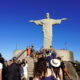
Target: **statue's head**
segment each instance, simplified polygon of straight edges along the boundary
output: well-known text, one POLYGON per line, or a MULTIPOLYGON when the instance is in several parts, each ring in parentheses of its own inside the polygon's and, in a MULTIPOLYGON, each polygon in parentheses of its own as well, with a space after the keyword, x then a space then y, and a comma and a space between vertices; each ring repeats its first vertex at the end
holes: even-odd
POLYGON ((46 13, 46 18, 50 18, 50 17, 49 13, 46 13))

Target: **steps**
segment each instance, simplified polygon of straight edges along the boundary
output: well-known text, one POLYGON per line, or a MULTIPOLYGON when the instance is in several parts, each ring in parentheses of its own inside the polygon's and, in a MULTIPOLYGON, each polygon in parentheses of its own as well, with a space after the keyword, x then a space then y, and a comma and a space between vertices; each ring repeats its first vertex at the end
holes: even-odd
POLYGON ((28 62, 28 77, 33 77, 34 65, 34 59, 28 56, 27 57, 27 52, 24 50, 18 50, 14 52, 14 57, 18 57, 16 58, 21 61, 24 59, 28 62))
MULTIPOLYGON (((28 75, 29 77, 33 77, 34 66, 34 62, 37 61, 32 58, 28 56, 27 55, 26 51, 24 52, 25 51, 21 51, 21 53, 20 53, 16 56, 18 59, 19 60, 25 59, 28 63, 28 75)), ((71 62, 67 61, 64 62, 66 67, 67 67, 67 69, 72 80, 80 80, 80 79, 76 71, 71 62)))
POLYGON ((80 80, 80 79, 76 71, 71 62, 64 62, 69 74, 72 80, 80 80))
MULTIPOLYGON (((71 62, 64 62, 67 69, 72 80, 80 80, 80 79, 76 71, 71 62)), ((33 77, 34 64, 34 60, 30 57, 26 58, 26 59, 28 62, 29 68, 28 66, 28 71, 29 77, 33 77)), ((66 76, 66 80, 69 80, 67 78, 66 76)))
POLYGON ((29 77, 33 77, 34 67, 34 62, 33 58, 27 56, 25 59, 28 63, 28 75, 29 77))

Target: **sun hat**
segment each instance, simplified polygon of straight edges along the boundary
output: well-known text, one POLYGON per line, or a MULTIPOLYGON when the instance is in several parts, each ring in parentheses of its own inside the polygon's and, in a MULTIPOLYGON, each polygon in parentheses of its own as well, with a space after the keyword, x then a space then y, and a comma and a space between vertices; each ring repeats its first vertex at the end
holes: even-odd
POLYGON ((52 59, 50 62, 53 67, 59 67, 61 64, 60 60, 58 59, 52 59))

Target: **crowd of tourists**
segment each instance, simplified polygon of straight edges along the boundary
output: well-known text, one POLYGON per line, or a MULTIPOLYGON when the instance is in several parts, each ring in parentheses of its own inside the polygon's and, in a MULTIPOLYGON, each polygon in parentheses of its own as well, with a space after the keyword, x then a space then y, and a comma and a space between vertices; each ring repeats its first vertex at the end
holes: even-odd
POLYGON ((35 59, 35 58, 39 59, 37 58, 42 57, 46 58, 48 52, 49 53, 53 55, 52 53, 54 52, 54 57, 56 56, 55 52, 56 53, 54 49, 53 49, 51 45, 50 48, 51 49, 47 49, 41 48, 40 50, 36 51, 34 48, 34 46, 32 46, 28 47, 25 51, 27 51, 27 56, 29 56, 35 59))
POLYGON ((37 55, 39 55, 37 57, 38 61, 37 62, 35 65, 34 72, 34 80, 71 80, 71 79, 66 67, 65 66, 64 62, 62 61, 61 57, 57 57, 56 55, 56 52, 52 47, 51 45, 50 49, 41 49, 37 55))
MULTIPOLYGON (((34 75, 32 80, 71 80, 71 79, 66 68, 64 63, 61 59, 60 57, 56 57, 56 53, 54 49, 51 47, 49 48, 51 49, 40 49, 39 51, 35 51, 33 45, 31 48, 27 48, 27 56, 29 56, 33 58, 33 60, 37 59, 34 64, 35 64, 34 68, 34 72, 33 76, 34 75), (67 79, 64 78, 67 76, 67 79)), ((30 80, 28 76, 28 67, 31 67, 29 66, 28 65, 28 60, 27 62, 24 58, 22 61, 16 59, 18 58, 14 57, 10 60, 9 61, 5 61, 3 57, 0 55, 0 80, 30 80)))
POLYGON ((26 60, 24 59, 21 61, 16 59, 18 58, 14 57, 10 60, 9 61, 5 61, 3 57, 1 55, 0 57, 0 80, 29 80, 28 77, 28 70, 27 72, 28 65, 26 60))

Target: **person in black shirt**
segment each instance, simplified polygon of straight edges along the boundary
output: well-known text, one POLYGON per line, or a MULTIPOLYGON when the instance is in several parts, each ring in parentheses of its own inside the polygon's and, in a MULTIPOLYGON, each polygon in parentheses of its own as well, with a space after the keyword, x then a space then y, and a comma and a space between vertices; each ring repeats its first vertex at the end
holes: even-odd
POLYGON ((3 74, 2 72, 3 76, 3 80, 7 80, 8 68, 8 66, 7 61, 4 61, 3 68, 3 74))
POLYGON ((13 63, 9 66, 8 67, 8 80, 21 80, 20 69, 18 64, 16 63, 17 61, 16 57, 13 58, 13 63))

